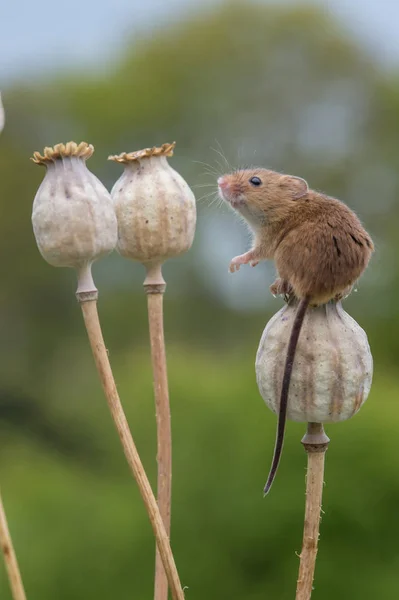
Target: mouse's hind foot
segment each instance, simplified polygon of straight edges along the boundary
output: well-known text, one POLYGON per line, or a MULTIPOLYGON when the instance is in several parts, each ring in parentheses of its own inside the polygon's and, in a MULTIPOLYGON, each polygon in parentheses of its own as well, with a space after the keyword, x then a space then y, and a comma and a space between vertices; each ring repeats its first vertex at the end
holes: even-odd
POLYGON ((293 293, 293 289, 290 283, 286 280, 279 278, 277 278, 273 284, 269 288, 273 296, 276 296, 283 295, 287 297, 291 296, 293 293))

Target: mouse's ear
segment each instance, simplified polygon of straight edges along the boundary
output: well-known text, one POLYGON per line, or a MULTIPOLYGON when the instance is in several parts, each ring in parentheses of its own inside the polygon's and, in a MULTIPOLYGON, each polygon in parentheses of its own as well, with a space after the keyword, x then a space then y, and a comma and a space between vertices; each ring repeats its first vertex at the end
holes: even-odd
POLYGON ((303 197, 308 193, 309 189, 308 182, 307 184, 306 180, 300 177, 287 175, 283 179, 282 184, 287 190, 287 191, 291 192, 293 200, 297 200, 303 197))

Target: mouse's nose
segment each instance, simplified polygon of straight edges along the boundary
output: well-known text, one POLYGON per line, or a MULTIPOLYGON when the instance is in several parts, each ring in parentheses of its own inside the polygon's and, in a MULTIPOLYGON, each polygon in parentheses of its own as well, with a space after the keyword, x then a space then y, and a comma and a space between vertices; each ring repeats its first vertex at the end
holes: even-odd
POLYGON ((225 177, 223 176, 221 177, 219 177, 217 181, 219 188, 224 189, 225 189, 228 187, 228 183, 225 177))

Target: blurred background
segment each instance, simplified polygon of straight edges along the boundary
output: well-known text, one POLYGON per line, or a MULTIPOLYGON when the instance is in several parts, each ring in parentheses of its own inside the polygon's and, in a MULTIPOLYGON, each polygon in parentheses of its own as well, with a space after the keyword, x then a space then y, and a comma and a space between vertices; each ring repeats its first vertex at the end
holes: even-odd
MULTIPOLYGON (((0 82, 6 113, 6 126, 0 140, 0 323, 0 482, 29 600, 140 599, 152 598, 154 545, 143 507, 123 457, 98 380, 75 295, 75 273, 47 266, 37 251, 30 223, 32 202, 44 173, 28 160, 33 151, 69 139, 92 142, 97 150, 88 167, 110 188, 121 172, 120 166, 107 162, 107 155, 177 140, 172 164, 195 190, 199 216, 195 243, 189 254, 166 265, 165 322, 173 425, 174 477, 173 481, 172 542, 187 600, 288 600, 294 598, 303 522, 306 456, 300 444, 306 425, 290 423, 281 468, 271 495, 263 500, 262 491, 271 459, 276 421, 259 396, 254 375, 255 355, 264 324, 283 304, 268 293, 274 267, 265 264, 229 275, 229 259, 249 247, 247 230, 228 210, 213 203, 216 176, 232 166, 255 164, 302 176, 314 187, 341 198, 356 210, 375 240, 377 251, 368 271, 344 307, 367 330, 375 361, 374 382, 369 400, 355 419, 326 428, 332 442, 327 455, 324 507, 314 599, 391 599, 399 596, 399 405, 399 314, 399 71, 398 4, 393 0, 296 2, 156 0, 71 0, 66 4, 22 2, 2 4, 0 30, 0 82)), ((154 407, 142 267, 114 254, 94 266, 103 328, 117 382, 139 448, 153 484, 156 476, 154 407)), ((0 598, 11 599, 5 572, 0 563, 0 598)))

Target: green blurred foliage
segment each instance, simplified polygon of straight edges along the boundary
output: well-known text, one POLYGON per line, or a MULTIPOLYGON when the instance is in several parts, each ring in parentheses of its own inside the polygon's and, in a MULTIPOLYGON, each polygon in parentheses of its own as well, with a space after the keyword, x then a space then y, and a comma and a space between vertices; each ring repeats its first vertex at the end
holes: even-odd
MULTIPOLYGON (((377 368, 371 397, 356 419, 327 429, 332 441, 328 453, 322 530, 314 599, 395 598, 399 592, 396 506, 399 502, 398 451, 399 411, 395 404, 398 393, 399 326, 397 300, 399 287, 398 194, 399 83, 395 74, 384 72, 342 26, 314 7, 282 8, 230 1, 217 11, 199 15, 140 40, 131 40, 117 63, 104 73, 63 73, 29 86, 21 82, 2 92, 8 120, 0 142, 0 250, 1 254, 0 335, 0 480, 29 598, 147 599, 152 593, 154 545, 140 498, 123 459, 99 385, 74 296, 74 273, 49 267, 38 255, 30 225, 31 204, 43 173, 27 160, 34 150, 62 141, 86 139, 97 147, 89 167, 110 187, 119 175, 118 166, 106 162, 107 155, 176 139, 178 144, 172 163, 193 187, 211 183, 213 188, 194 187, 199 195, 214 190, 215 176, 206 177, 204 162, 217 172, 227 168, 222 157, 210 148, 219 144, 232 165, 256 163, 306 177, 312 186, 344 199, 357 210, 376 241, 377 251, 371 267, 346 307, 368 332, 377 368)), ((274 442, 275 417, 266 410, 255 386, 254 357, 264 323, 281 304, 267 298, 272 270, 262 267, 228 278, 227 260, 246 246, 246 232, 230 214, 202 200, 196 241, 190 254, 166 265, 165 323, 173 417, 174 450, 173 545, 188 600, 211 598, 285 600, 294 596, 303 521, 305 457, 299 443, 305 426, 289 424, 283 460, 273 492, 265 500, 261 496, 274 442)), ((155 481, 155 428, 145 300, 141 287, 144 269, 113 255, 95 266, 94 273, 100 292, 100 312, 121 396, 151 479, 155 481)), ((0 571, 0 597, 10 598, 4 571, 0 571)))

